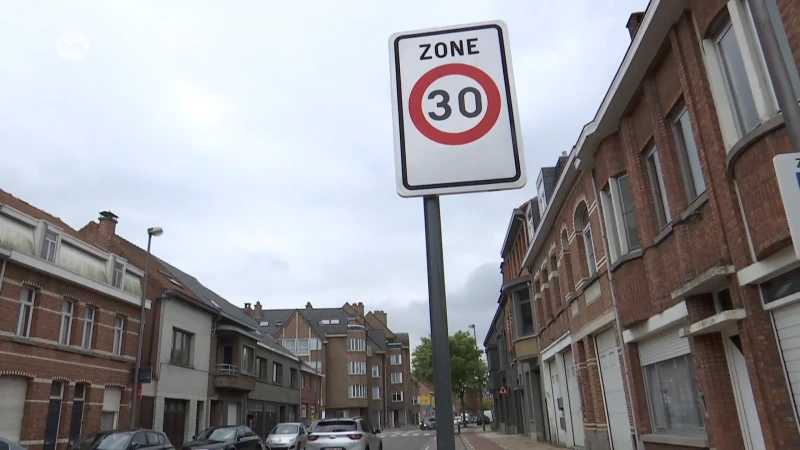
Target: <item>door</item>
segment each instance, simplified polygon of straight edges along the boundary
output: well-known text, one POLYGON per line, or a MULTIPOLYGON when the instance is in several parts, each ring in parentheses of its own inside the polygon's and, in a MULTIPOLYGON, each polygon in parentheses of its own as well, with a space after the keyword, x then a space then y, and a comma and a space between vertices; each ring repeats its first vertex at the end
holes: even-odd
POLYGON ((0 416, 0 436, 5 437, 17 443, 20 439, 21 429, 26 398, 28 379, 23 377, 11 376, 0 376, 0 398, 3 404, 3 410, 0 416))
POLYGON ((613 328, 596 336, 595 340, 600 372, 609 432, 613 450, 634 450, 633 442, 624 387, 624 380, 621 368, 620 357, 616 342, 616 332, 613 328))
POLYGON ((219 363, 226 365, 233 365, 233 346, 228 345, 224 345, 221 349, 220 355, 220 359, 219 363))
POLYGON ((558 443, 566 443, 566 419, 564 415, 564 398, 562 397, 561 380, 555 357, 549 362, 553 399, 553 403, 555 415, 555 421, 554 426, 556 431, 553 435, 558 443))
POLYGON ((184 441, 184 430, 186 422, 186 401, 175 399, 165 399, 164 412, 163 430, 172 444, 177 448, 181 447, 184 441))
POLYGON ((567 381, 567 393, 569 401, 571 423, 572 425, 573 445, 582 447, 585 446, 585 438, 583 425, 582 406, 578 381, 578 375, 576 366, 574 360, 573 352, 571 350, 564 353, 565 370, 567 381))
POLYGON ((277 409, 275 405, 269 404, 264 404, 265 426, 265 433, 269 434, 274 427, 278 424, 277 409))
POLYGON ((785 369, 793 399, 793 403, 798 414, 800 415, 800 383, 800 303, 795 303, 773 311, 773 316, 775 327, 778 337, 781 350, 783 357, 785 369))
POLYGON ((227 406, 227 419, 226 424, 229 426, 238 425, 238 419, 239 403, 229 403, 227 406))
POLYGON ((51 385, 51 390, 47 416, 46 420, 43 450, 55 450, 57 444, 57 440, 59 432, 59 427, 61 416, 61 411, 63 391, 63 383, 58 381, 53 381, 51 385))
POLYGON ((766 446, 763 437, 762 430, 757 411, 749 375, 738 330, 722 334, 728 360, 739 416, 743 439, 747 450, 765 450, 766 446))

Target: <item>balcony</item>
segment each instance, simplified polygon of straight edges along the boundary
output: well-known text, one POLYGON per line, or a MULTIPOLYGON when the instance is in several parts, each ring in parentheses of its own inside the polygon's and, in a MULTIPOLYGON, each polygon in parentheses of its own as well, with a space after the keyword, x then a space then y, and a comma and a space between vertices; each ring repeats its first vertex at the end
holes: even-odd
POLYGON ((518 360, 523 360, 531 358, 537 357, 539 353, 539 347, 537 338, 534 336, 529 336, 516 340, 514 344, 514 348, 515 354, 518 360))
POLYGON ((256 382, 254 378, 241 373, 238 366, 227 364, 218 364, 214 366, 213 379, 213 384, 214 388, 242 392, 249 392, 254 390, 256 382))

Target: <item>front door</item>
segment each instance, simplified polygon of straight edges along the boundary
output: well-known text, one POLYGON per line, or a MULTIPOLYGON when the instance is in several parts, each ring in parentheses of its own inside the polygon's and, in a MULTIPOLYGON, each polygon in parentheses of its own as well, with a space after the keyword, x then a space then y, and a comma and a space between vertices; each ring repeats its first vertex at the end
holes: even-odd
POLYGON ((556 442, 562 443, 566 443, 566 419, 564 413, 565 410, 564 399, 562 395, 561 383, 556 359, 550 360, 550 370, 553 399, 553 403, 555 414, 555 430, 554 437, 556 437, 556 442))
POLYGON ((723 337, 731 375, 743 437, 747 450, 765 450, 766 448, 758 415, 746 363, 738 330, 723 333, 723 337))
POLYGON ((226 425, 231 426, 238 425, 239 419, 238 421, 239 415, 239 403, 229 403, 227 406, 227 418, 226 425))
POLYGON ((175 399, 165 399, 163 429, 170 441, 176 448, 180 448, 184 441, 184 432, 186 421, 186 401, 175 399))

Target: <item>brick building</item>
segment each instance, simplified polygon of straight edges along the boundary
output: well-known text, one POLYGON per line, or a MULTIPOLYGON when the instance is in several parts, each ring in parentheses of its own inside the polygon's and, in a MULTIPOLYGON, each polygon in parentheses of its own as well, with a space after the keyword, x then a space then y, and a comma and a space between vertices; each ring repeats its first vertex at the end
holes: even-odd
POLYGON ((121 257, 89 244, 72 228, 60 220, 0 190, 0 346, 0 397, 2 404, 0 419, 0 434, 33 450, 64 448, 67 442, 89 432, 129 426, 131 395, 130 377, 135 357, 138 334, 142 270, 121 257))

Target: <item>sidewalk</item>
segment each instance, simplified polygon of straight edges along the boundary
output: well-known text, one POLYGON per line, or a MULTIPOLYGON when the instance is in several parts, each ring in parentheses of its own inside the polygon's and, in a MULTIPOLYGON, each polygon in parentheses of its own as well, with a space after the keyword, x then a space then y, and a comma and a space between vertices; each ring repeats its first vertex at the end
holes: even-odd
POLYGON ((476 427, 472 428, 462 428, 461 440, 463 441, 466 450, 563 450, 563 448, 552 446, 521 435, 510 435, 502 434, 487 430, 483 432, 481 427, 476 427))

